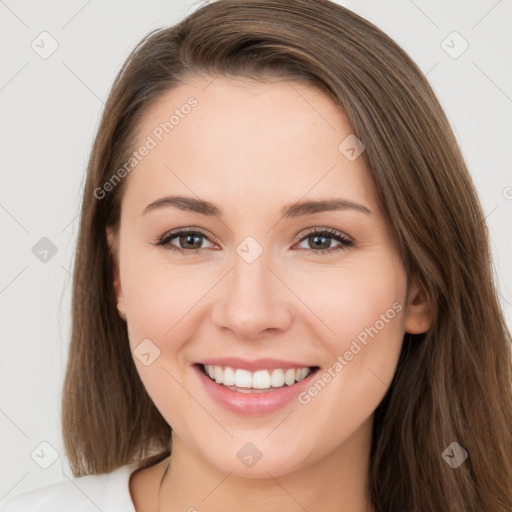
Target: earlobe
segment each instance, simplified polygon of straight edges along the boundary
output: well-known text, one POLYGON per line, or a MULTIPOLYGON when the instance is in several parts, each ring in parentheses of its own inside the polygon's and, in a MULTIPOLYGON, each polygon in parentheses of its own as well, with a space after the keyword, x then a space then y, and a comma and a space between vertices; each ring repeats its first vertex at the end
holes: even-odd
POLYGON ((411 285, 408 296, 405 317, 405 331, 410 334, 421 334, 425 332, 431 327, 432 319, 431 310, 427 298, 427 296, 423 289, 415 283, 411 283, 411 285))

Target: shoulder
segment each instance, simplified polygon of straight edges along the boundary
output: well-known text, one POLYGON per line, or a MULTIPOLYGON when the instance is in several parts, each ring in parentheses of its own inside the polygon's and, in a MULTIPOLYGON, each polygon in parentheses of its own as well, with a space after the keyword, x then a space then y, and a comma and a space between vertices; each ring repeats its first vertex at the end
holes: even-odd
POLYGON ((0 506, 0 512, 70 512, 97 512, 101 510, 105 512, 136 512, 130 494, 129 483, 130 475, 139 467, 137 463, 131 464, 122 466, 112 472, 99 475, 89 475, 71 479, 31 490, 5 499, 0 506))

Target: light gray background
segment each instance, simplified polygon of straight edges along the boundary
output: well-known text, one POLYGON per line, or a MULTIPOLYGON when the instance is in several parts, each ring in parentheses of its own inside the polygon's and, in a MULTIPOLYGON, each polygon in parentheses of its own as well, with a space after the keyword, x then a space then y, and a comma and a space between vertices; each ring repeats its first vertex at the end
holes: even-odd
MULTIPOLYGON (((0 304, 1 317, 0 400, 0 503, 4 496, 65 479, 72 474, 63 454, 59 420, 61 389, 67 355, 70 320, 71 272, 83 180, 87 159, 106 97, 116 73, 135 44, 152 29, 176 23, 202 3, 173 0, 127 1, 72 0, 30 1, 0 0, 0 149, 1 161, 0 218, 1 231, 0 304), (58 49, 45 60, 31 48, 31 44, 45 30, 58 42, 58 49), (48 237, 59 251, 44 264, 32 253, 32 248, 42 237, 48 237), (40 467, 52 454, 41 442, 48 442, 59 456, 47 470, 40 467)), ((512 296, 511 230, 512 204, 511 142, 512 138, 512 64, 510 59, 512 4, 510 0, 449 1, 443 0, 349 0, 339 2, 378 25, 408 52, 428 76, 454 128, 483 203, 489 225, 502 305, 511 326, 512 296), (455 30, 469 43, 469 48, 456 59, 447 54, 442 44, 452 46, 451 53, 461 48, 462 40, 449 36, 455 30)))

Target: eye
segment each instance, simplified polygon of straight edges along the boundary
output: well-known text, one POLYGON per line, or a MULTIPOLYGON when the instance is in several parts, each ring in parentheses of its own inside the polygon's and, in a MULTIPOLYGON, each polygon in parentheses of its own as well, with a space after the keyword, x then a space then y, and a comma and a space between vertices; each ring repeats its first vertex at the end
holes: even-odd
POLYGON ((189 229, 182 229, 164 235, 154 243, 154 245, 163 246, 172 250, 175 250, 187 255, 197 254, 203 250, 201 238, 207 239, 206 235, 199 231, 193 231, 189 229), (176 238, 181 247, 170 242, 176 238))
POLYGON ((331 253, 346 249, 346 248, 354 245, 353 240, 343 233, 329 228, 317 229, 319 228, 312 228, 307 233, 300 241, 301 244, 304 241, 317 249, 312 249, 306 248, 308 251, 321 254, 331 253), (334 248, 331 247, 331 239, 335 239, 340 242, 339 246, 334 248))
MULTIPOLYGON (((353 240, 343 233, 329 228, 311 228, 302 239, 301 238, 299 244, 304 241, 311 245, 313 249, 305 248, 311 252, 320 254, 333 253, 354 245, 353 240), (334 248, 330 247, 332 238, 339 241, 339 246, 334 248)), ((167 233, 153 242, 153 245, 162 246, 171 250, 180 252, 185 255, 192 255, 197 254, 205 249, 202 245, 202 239, 209 239, 204 233, 196 229, 184 228, 179 230, 167 233), (176 239, 179 245, 171 242, 176 239)))

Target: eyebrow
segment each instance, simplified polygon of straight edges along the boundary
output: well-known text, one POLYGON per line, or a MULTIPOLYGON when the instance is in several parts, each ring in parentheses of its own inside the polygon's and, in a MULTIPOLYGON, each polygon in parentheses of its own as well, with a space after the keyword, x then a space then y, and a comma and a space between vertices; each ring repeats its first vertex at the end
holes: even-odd
MULTIPOLYGON (((281 209, 281 218, 295 218, 301 216, 328 211, 345 210, 353 210, 367 214, 372 216, 372 212, 366 207, 360 204, 345 199, 337 198, 301 201, 285 206, 281 209)), ((169 196, 158 199, 146 206, 142 214, 144 215, 151 211, 162 208, 173 207, 186 211, 197 213, 208 216, 216 216, 222 219, 223 211, 212 203, 204 200, 183 196, 169 196)))

